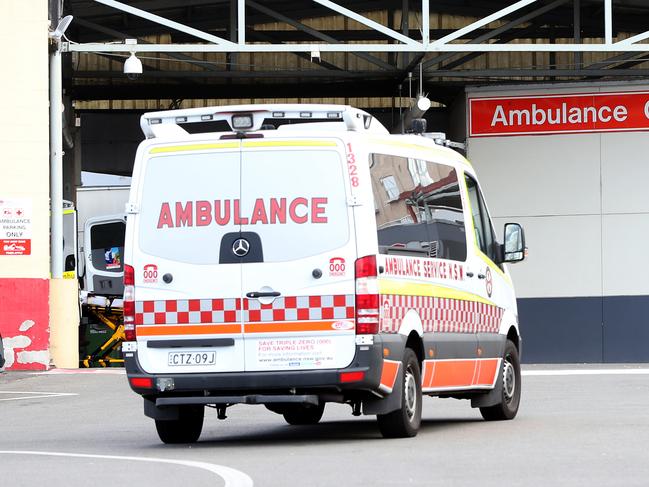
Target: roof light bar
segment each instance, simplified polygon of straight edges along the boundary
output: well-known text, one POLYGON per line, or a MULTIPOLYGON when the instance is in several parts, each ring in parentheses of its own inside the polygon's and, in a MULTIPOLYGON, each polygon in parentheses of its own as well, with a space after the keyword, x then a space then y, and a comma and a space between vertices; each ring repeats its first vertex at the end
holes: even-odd
POLYGON ((348 131, 371 131, 379 133, 389 133, 384 127, 367 113, 361 110, 344 105, 324 104, 260 104, 258 105, 235 105, 215 107, 206 107, 152 112, 142 115, 140 125, 146 137, 149 138, 176 136, 186 132, 180 124, 213 121, 224 121, 228 123, 233 131, 253 131, 260 130, 264 124, 264 120, 270 118, 285 119, 331 120, 342 119, 348 131))

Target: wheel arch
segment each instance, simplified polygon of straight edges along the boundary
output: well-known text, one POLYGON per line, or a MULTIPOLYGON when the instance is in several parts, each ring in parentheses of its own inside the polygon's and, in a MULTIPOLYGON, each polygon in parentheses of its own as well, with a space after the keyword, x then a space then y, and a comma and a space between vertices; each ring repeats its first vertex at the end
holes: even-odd
POLYGON ((512 326, 508 329, 507 335, 507 339, 513 342, 516 347, 516 348, 520 355, 521 348, 521 344, 520 341, 521 341, 519 333, 516 327, 512 326))
POLYGON ((406 347, 411 348, 417 356, 421 366, 425 356, 423 342, 423 325, 420 317, 416 310, 410 309, 403 318, 399 328, 399 334, 406 338, 406 347))

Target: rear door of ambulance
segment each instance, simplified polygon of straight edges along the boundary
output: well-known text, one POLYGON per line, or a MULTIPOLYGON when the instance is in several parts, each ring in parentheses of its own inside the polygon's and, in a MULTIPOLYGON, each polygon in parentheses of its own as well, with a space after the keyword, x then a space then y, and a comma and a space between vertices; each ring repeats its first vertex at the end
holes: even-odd
POLYGON ((234 245, 233 252, 242 242, 247 250, 246 256, 238 258, 243 262, 241 278, 246 371, 280 371, 343 368, 352 362, 355 352, 354 292, 354 266, 356 255, 353 208, 349 203, 351 192, 350 175, 343 143, 336 139, 301 139, 243 140, 241 164, 241 241, 234 245))
POLYGON ((241 264, 233 261, 224 252, 224 242, 229 242, 240 231, 233 217, 233 207, 240 197, 240 175, 241 167, 239 141, 224 142, 159 146, 148 148, 138 173, 134 175, 131 202, 137 202, 137 211, 128 217, 135 231, 129 235, 134 250, 129 259, 135 274, 135 316, 139 363, 147 373, 199 373, 244 371, 244 348, 241 324, 241 264))

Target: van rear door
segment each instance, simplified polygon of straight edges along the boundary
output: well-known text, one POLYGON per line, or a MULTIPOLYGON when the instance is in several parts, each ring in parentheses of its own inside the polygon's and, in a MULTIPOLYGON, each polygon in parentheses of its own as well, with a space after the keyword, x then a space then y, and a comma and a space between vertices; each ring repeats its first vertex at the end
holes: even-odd
POLYGON ((190 373, 243 371, 244 367, 244 350, 241 326, 241 265, 228 258, 232 237, 239 234, 239 226, 235 214, 240 192, 240 141, 229 142, 155 147, 149 150, 149 154, 138 174, 134 175, 132 200, 140 207, 138 213, 129 217, 129 226, 133 222, 134 229, 131 258, 135 273, 136 326, 139 362, 147 373, 190 373))
POLYGON ((302 141, 282 140, 262 141, 244 140, 242 144, 241 242, 247 253, 242 259, 243 319, 245 338, 245 371, 325 369, 347 367, 351 362, 355 353, 354 295, 354 264, 356 257, 353 210, 348 203, 349 186, 342 142, 322 139, 302 141))
POLYGON ((125 233, 125 220, 123 215, 110 215, 91 218, 87 220, 84 226, 84 239, 83 248, 85 256, 85 265, 84 270, 86 291, 102 295, 112 295, 121 296, 123 292, 123 264, 125 233))

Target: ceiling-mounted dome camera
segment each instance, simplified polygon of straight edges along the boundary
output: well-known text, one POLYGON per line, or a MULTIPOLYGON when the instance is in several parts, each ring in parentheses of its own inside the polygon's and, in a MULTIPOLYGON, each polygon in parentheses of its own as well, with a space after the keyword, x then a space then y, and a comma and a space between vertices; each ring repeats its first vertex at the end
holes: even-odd
POLYGON ((124 64, 124 73, 128 79, 133 80, 138 79, 141 75, 143 71, 142 63, 136 56, 134 52, 132 52, 129 58, 127 58, 124 64))

